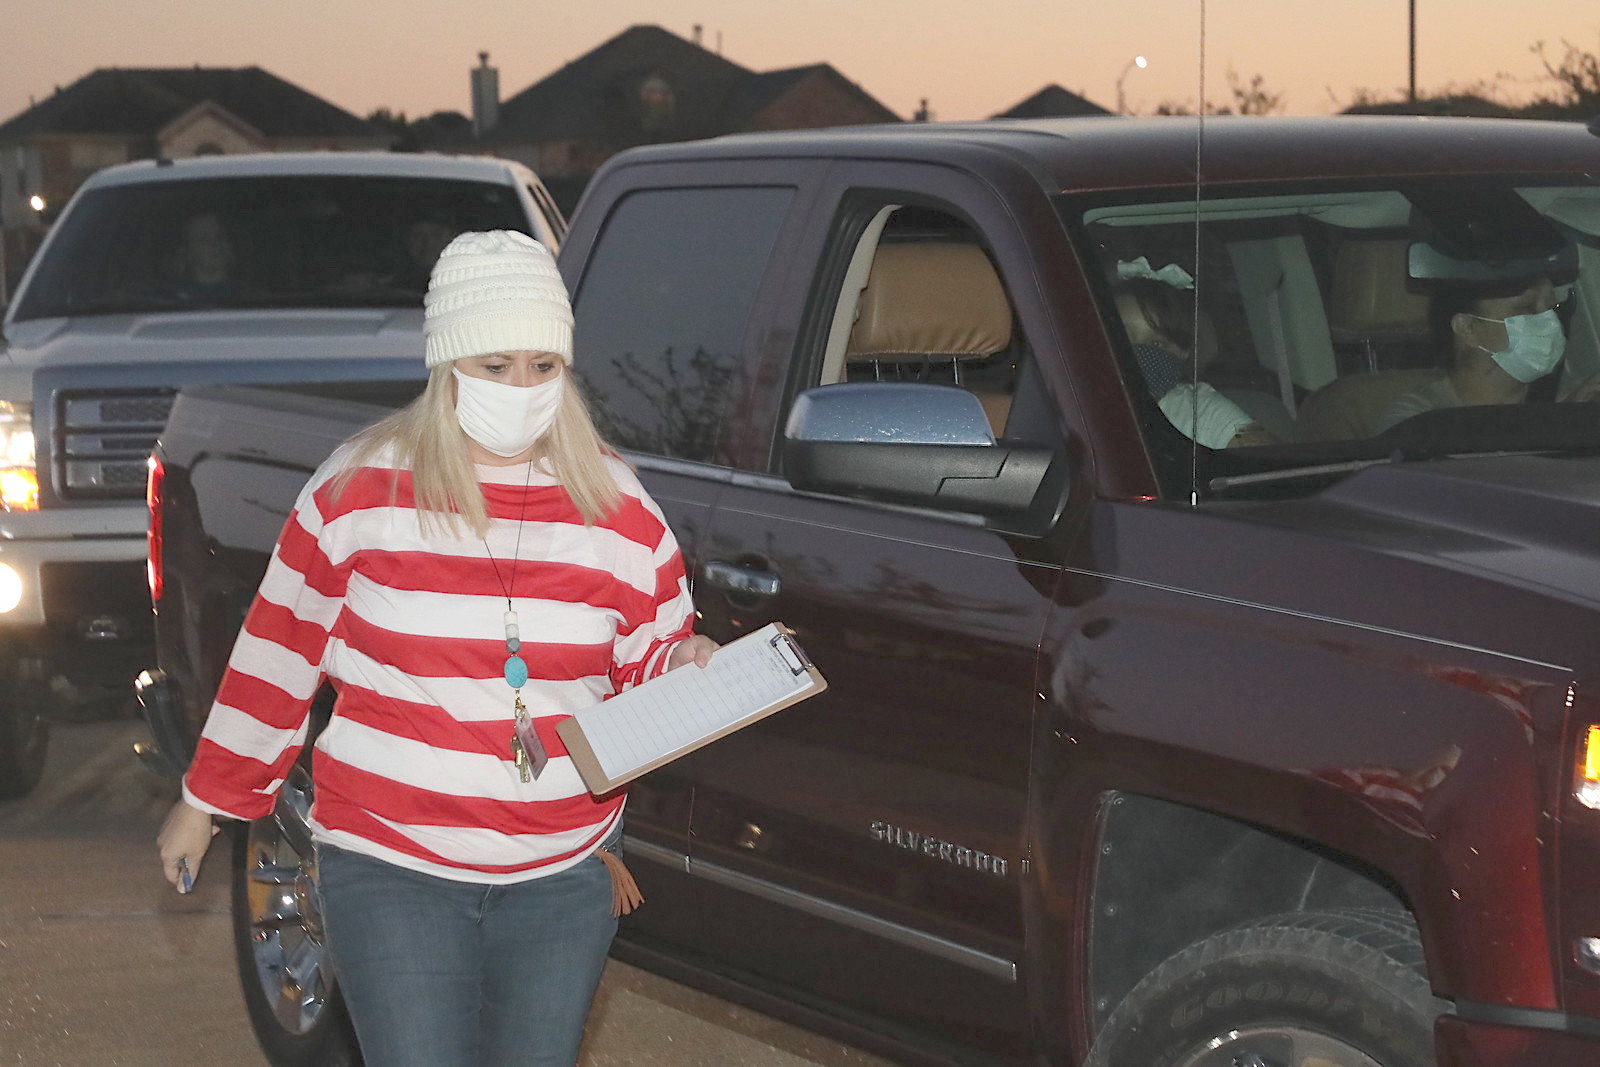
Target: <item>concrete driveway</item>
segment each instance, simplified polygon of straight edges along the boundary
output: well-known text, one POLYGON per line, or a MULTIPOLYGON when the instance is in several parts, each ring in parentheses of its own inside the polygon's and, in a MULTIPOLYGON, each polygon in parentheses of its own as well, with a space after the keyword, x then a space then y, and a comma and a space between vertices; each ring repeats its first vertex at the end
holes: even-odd
MULTIPOLYGON (((189 897, 175 895, 160 878, 152 841, 176 787, 143 768, 130 751, 143 726, 123 720, 54 727, 50 767, 40 788, 26 800, 0 803, 0 1064, 76 1065, 267 1064, 250 1033, 233 963, 225 864, 209 869, 189 897)), ((614 961, 602 982, 580 1062, 588 1067, 619 1065, 737 1065, 785 1067, 804 1065, 880 1065, 888 1062, 614 961)))

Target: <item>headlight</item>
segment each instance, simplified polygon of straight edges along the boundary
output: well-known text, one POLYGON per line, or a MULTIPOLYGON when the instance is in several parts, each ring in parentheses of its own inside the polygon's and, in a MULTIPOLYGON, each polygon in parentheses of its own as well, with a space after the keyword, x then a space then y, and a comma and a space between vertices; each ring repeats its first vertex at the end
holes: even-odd
POLYGON ((23 592, 22 576, 13 568, 6 564, 0 563, 0 614, 10 612, 20 604, 23 592))
POLYGON ((33 511, 38 509, 38 485, 30 404, 0 401, 0 504, 6 511, 33 511))
MULTIPOLYGON (((1581 749, 1575 775, 1574 790, 1579 802, 1592 809, 1600 809, 1600 725, 1590 724, 1587 729, 1581 749)), ((1600 960, 1600 951, 1596 951, 1596 958, 1600 960)))

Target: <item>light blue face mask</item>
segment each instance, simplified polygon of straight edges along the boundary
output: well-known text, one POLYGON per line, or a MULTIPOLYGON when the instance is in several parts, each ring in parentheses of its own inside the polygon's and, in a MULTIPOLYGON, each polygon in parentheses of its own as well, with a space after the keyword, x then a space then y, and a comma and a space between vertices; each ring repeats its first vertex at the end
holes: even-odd
POLYGON ((1523 384, 1531 383, 1553 372, 1564 354, 1565 335, 1557 313, 1553 309, 1533 314, 1510 316, 1503 320, 1474 316, 1485 321, 1502 322, 1507 332, 1507 349, 1493 353, 1482 346, 1476 346, 1487 353, 1507 373, 1523 384))

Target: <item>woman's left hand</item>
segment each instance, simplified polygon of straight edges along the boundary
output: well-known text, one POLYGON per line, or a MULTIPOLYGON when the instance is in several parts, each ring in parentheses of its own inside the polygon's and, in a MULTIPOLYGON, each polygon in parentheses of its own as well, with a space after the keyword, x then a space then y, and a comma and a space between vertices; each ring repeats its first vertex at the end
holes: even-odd
POLYGON ((692 635, 674 647, 669 657, 667 670, 672 670, 691 662, 702 668, 708 665, 713 653, 720 647, 716 641, 702 635, 692 635))

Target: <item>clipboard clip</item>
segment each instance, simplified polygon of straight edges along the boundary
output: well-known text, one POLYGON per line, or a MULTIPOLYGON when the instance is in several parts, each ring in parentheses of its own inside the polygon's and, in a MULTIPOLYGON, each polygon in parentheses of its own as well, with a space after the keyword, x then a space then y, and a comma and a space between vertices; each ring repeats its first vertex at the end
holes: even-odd
POLYGON ((813 668, 812 662, 798 643, 791 631, 782 630, 770 639, 769 643, 779 654, 795 676, 806 673, 813 668))

